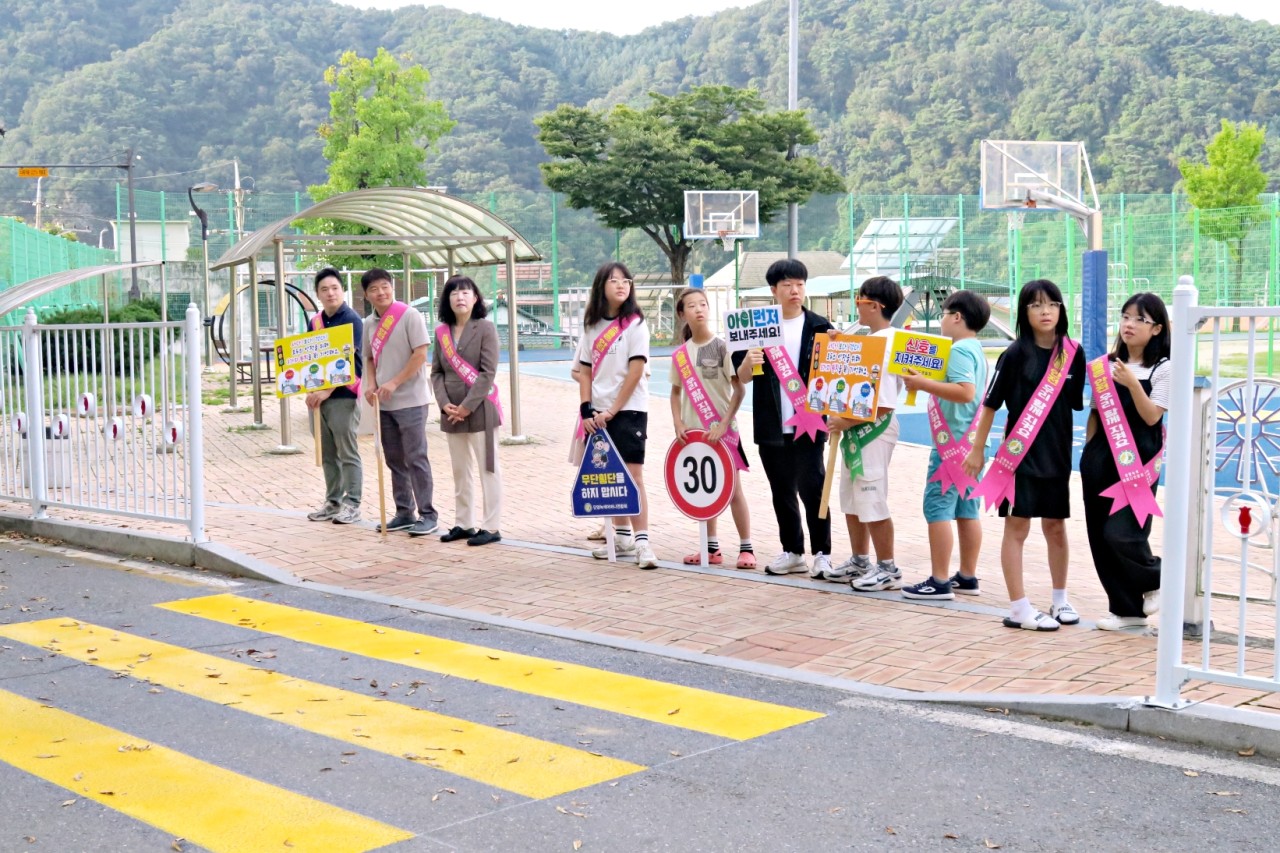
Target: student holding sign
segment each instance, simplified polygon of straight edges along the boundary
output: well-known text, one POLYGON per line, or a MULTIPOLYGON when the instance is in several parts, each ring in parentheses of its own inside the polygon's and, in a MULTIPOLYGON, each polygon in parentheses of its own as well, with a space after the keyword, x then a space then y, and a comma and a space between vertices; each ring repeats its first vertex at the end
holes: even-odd
POLYGON ((1016 327, 1018 337, 997 360, 994 376, 984 402, 972 448, 964 462, 964 471, 975 478, 982 471, 986 442, 999 407, 1008 408, 1005 439, 973 496, 985 498, 987 507, 997 506, 1005 522, 1001 553, 1002 569, 1011 601, 1010 615, 1003 620, 1005 627, 1054 632, 1062 624, 1077 624, 1081 618, 1066 596, 1069 556, 1065 519, 1069 517, 1072 432, 1072 410, 1082 410, 1085 366, 1081 347, 1068 337, 1068 319, 1058 287, 1051 281, 1041 279, 1025 283, 1018 297, 1016 327), (1049 614, 1034 609, 1026 596, 1023 581, 1023 549, 1033 518, 1040 518, 1047 545, 1053 592, 1049 614))
POLYGON ((890 322, 905 298, 898 283, 884 276, 868 278, 860 287, 855 302, 860 323, 870 329, 872 335, 887 338, 884 360, 879 370, 875 420, 868 422, 858 422, 844 418, 833 418, 829 423, 833 432, 842 432, 840 443, 843 469, 840 475, 840 506, 844 514, 853 556, 822 576, 827 580, 848 581, 855 590, 868 592, 901 588, 902 573, 895 563, 894 528, 888 504, 888 470, 899 434, 899 422, 893 415, 901 392, 902 379, 888 371, 895 331, 890 322), (871 548, 875 551, 876 563, 871 562, 871 548))
MULTIPOLYGON (((605 429, 636 483, 641 495, 641 510, 634 520, 634 535, 628 518, 615 518, 615 552, 621 556, 634 555, 641 569, 656 569, 657 561, 649 541, 647 497, 644 490, 643 469, 647 436, 649 331, 635 297, 633 280, 626 266, 615 262, 601 265, 594 277, 583 320, 583 330, 575 360, 583 367, 579 375, 581 424, 576 439, 582 442, 586 434, 605 429)), ((608 546, 592 550, 593 557, 607 560, 610 556, 608 546)))
POLYGON ((454 276, 447 280, 439 298, 439 324, 435 330, 436 345, 432 352, 431 378, 433 391, 441 409, 441 429, 448 441, 454 485, 455 525, 440 538, 444 543, 465 538, 469 546, 481 546, 502 540, 499 531, 502 491, 497 450, 497 431, 503 416, 496 380, 500 344, 496 327, 486 318, 487 308, 475 282, 467 276, 454 276), (472 481, 473 459, 478 468, 485 510, 478 530, 475 524, 475 502, 472 481))
MULTIPOLYGON (((736 377, 725 341, 715 336, 710 327, 711 311, 704 290, 686 287, 677 297, 675 307, 677 322, 676 342, 683 342, 672 356, 670 376, 672 413, 676 435, 683 441, 688 430, 699 425, 708 432, 708 440, 726 442, 738 471, 747 470, 748 465, 737 429, 735 417, 745 397, 745 389, 736 377)), ((735 567, 752 570, 757 565, 751 540, 749 511, 740 476, 736 480, 730 508, 740 539, 739 557, 735 567)), ((717 519, 707 521, 708 562, 716 566, 724 562, 717 535, 717 519)), ((686 565, 700 565, 701 553, 694 553, 683 558, 686 565)))
MULTIPOLYGON (((332 521, 338 524, 350 524, 359 520, 363 478, 362 465, 357 440, 359 418, 357 381, 354 385, 311 391, 305 398, 307 409, 319 411, 318 423, 322 465, 326 490, 324 506, 307 516, 310 521, 332 521)), ((361 375, 361 345, 363 337, 362 321, 358 314, 346 304, 344 290, 339 272, 332 268, 324 268, 315 275, 314 287, 322 308, 311 320, 312 331, 343 325, 351 325, 355 350, 347 361, 354 366, 356 379, 361 375)))
POLYGON ((1161 560, 1152 553, 1149 542, 1152 515, 1162 514, 1154 502, 1164 441, 1162 419, 1168 406, 1171 377, 1169 320, 1164 302, 1154 293, 1136 293, 1122 306, 1119 335, 1113 352, 1089 363, 1088 374, 1093 390, 1093 408, 1087 426, 1087 440, 1080 463, 1088 536, 1095 567, 1109 600, 1110 613, 1096 622, 1103 631, 1146 626, 1146 617, 1158 612, 1161 560))
POLYGON ((753 384, 753 416, 754 436, 771 490, 774 509, 783 551, 764 568, 771 576, 808 571, 814 578, 830 570, 830 523, 821 509, 825 469, 823 454, 827 428, 821 416, 805 411, 806 379, 810 372, 815 336, 833 328, 827 319, 804 308, 805 290, 808 274, 804 264, 791 258, 775 262, 766 271, 766 280, 782 313, 783 345, 737 352, 732 356, 740 384, 753 384), (811 570, 806 564, 804 553, 804 534, 797 496, 804 506, 814 560, 811 570), (752 370, 761 365, 764 372, 756 379, 752 370))

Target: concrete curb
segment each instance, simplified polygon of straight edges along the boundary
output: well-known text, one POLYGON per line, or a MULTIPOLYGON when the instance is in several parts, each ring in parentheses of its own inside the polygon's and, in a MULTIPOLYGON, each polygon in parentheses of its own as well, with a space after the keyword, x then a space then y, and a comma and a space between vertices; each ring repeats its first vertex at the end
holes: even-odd
POLYGON ((872 698, 999 710, 1051 720, 1068 721, 1225 750, 1254 749, 1258 755, 1280 758, 1280 716, 1201 703, 1174 710, 1145 705, 1141 697, 1086 697, 1067 695, 971 694, 944 692, 922 693, 832 677, 779 666, 737 659, 436 605, 425 602, 307 581, 220 543, 195 544, 186 540, 151 533, 98 527, 76 522, 13 516, 0 512, 0 531, 57 541, 88 550, 206 569, 229 575, 302 588, 436 616, 452 618, 783 680, 823 687, 872 698))

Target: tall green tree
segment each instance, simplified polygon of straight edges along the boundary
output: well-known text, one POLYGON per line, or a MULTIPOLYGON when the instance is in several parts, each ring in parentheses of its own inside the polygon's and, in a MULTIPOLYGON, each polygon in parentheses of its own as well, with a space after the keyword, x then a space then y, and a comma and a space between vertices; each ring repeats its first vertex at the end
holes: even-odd
POLYGON ((758 190, 760 222, 768 222, 790 202, 804 203, 812 194, 843 191, 841 176, 809 155, 787 156, 794 146, 814 145, 819 137, 801 111, 768 111, 758 91, 710 84, 673 96, 650 93, 650 105, 641 110, 621 105, 604 112, 564 104, 536 119, 539 141, 552 160, 541 165, 544 181, 551 190, 564 193, 571 208, 592 210, 608 228, 639 228, 660 247, 670 264, 672 282, 683 283, 692 245, 682 234, 684 190, 758 190))
POLYGON ((1238 287, 1243 282, 1244 242, 1251 231, 1269 217, 1259 198, 1269 180, 1259 162, 1265 140, 1265 127, 1249 122, 1234 123, 1223 119, 1220 130, 1206 147, 1206 163, 1180 160, 1179 166, 1190 201, 1198 211, 1198 229, 1202 236, 1225 244, 1235 267, 1235 280, 1238 287))
MULTIPOLYGON (((376 187, 411 187, 424 185, 428 180, 424 165, 428 150, 454 126, 441 101, 428 99, 425 92, 430 76, 426 68, 408 63, 409 57, 397 58, 381 46, 373 58, 361 57, 352 50, 342 54, 338 65, 327 68, 323 79, 331 87, 329 120, 318 128, 318 135, 325 140, 324 155, 329 162, 327 182, 309 187, 309 193, 316 202, 347 191, 376 187)), ((376 233, 370 229, 343 222, 321 220, 307 226, 323 229, 323 233, 359 235, 376 233)), ((374 259, 329 257, 329 262, 352 267, 373 264, 399 267, 400 259, 385 257, 374 259)))

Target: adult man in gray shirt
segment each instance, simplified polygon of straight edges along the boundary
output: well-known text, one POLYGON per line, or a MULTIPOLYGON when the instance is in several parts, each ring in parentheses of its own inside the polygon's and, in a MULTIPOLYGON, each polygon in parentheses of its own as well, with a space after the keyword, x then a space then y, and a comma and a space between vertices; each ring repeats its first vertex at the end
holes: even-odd
POLYGON ((381 444, 391 476, 396 513, 387 523, 387 531, 407 530, 410 536, 424 536, 436 532, 438 525, 438 515, 432 504, 433 484, 425 433, 431 395, 427 371, 427 354, 430 338, 424 319, 418 311, 395 299, 392 277, 386 270, 374 268, 363 274, 361 282, 365 297, 374 310, 364 322, 363 351, 366 361, 364 376, 366 398, 372 404, 377 400, 380 407, 381 444))

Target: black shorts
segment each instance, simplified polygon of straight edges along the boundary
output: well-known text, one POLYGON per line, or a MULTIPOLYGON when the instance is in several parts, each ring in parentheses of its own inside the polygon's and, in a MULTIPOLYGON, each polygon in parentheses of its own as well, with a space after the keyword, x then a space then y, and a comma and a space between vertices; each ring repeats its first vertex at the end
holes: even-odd
POLYGON ((624 462, 630 464, 643 464, 645 460, 645 452, 647 437, 647 413, 622 409, 611 419, 605 428, 624 462))
POLYGON ((1070 517, 1070 477, 1039 478, 1025 475, 1015 472, 1015 486, 1013 506, 1007 501, 1002 502, 998 510, 1000 517, 1065 519, 1070 517))

